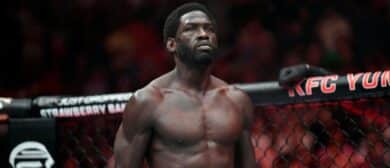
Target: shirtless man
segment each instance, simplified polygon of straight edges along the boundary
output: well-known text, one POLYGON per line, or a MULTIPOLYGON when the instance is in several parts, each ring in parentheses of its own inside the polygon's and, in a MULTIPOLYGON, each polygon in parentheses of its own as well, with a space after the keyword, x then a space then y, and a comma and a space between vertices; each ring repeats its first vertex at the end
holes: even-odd
POLYGON ((150 168, 156 168, 255 168, 254 154, 250 139, 250 128, 253 117, 253 106, 248 96, 242 91, 211 75, 211 67, 216 57, 217 41, 214 19, 203 5, 196 3, 187 3, 174 10, 168 17, 164 26, 164 40, 167 50, 174 59, 176 66, 172 71, 154 80, 149 84, 136 92, 131 98, 128 103, 123 116, 123 120, 118 130, 114 146, 114 155, 117 168, 141 168, 145 158, 150 168))

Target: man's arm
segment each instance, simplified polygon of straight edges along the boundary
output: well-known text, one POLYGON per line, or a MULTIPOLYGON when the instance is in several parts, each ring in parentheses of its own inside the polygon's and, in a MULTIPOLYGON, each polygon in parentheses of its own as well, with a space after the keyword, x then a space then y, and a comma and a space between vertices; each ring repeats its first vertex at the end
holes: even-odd
POLYGON ((153 88, 147 88, 136 92, 130 99, 125 109, 122 122, 117 132, 116 137, 114 145, 115 168, 140 168, 142 165, 149 141, 150 141, 153 117, 153 112, 156 106, 156 101, 158 98, 153 92, 153 88))
POLYGON ((253 105, 249 97, 244 92, 240 91, 238 91, 235 95, 236 99, 238 102, 241 108, 241 112, 243 113, 244 117, 243 116, 244 122, 244 128, 238 141, 236 147, 236 167, 245 168, 254 168, 256 167, 256 163, 254 151, 251 141, 251 128, 253 120, 253 105))

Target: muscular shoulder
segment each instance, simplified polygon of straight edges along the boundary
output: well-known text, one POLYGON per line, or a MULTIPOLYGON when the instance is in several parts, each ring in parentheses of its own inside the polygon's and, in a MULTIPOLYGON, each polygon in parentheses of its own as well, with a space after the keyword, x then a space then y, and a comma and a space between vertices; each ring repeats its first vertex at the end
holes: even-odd
POLYGON ((248 95, 240 89, 232 85, 229 85, 224 81, 214 76, 212 76, 212 82, 215 88, 218 90, 226 92, 228 97, 235 103, 239 105, 252 105, 252 103, 248 95))
POLYGON ((211 76, 211 80, 214 86, 218 88, 225 88, 229 86, 228 83, 227 83, 221 79, 214 76, 211 76))
POLYGON ((126 106, 123 116, 123 125, 126 130, 130 132, 141 129, 142 130, 149 128, 153 125, 155 108, 157 107, 160 100, 160 95, 158 89, 150 86, 145 87, 136 91, 131 97, 126 106))
POLYGON ((244 116, 245 120, 245 121, 249 126, 252 122, 253 118, 253 104, 250 98, 245 92, 238 88, 234 86, 228 86, 226 87, 227 91, 227 94, 232 101, 238 106, 244 116))
POLYGON ((151 105, 158 103, 161 99, 161 93, 159 88, 153 85, 148 85, 143 88, 138 90, 133 94, 132 99, 130 99, 130 102, 134 101, 134 102, 138 104, 151 105))
POLYGON ((228 92, 227 92, 229 97, 235 102, 240 104, 247 105, 252 105, 252 103, 249 97, 245 92, 238 88, 234 86, 227 86, 226 88, 228 92))

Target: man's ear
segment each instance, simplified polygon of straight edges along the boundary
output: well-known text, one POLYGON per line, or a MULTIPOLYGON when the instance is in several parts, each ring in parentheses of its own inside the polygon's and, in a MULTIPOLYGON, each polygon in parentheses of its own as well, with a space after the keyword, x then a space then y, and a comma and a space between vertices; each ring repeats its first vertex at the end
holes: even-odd
POLYGON ((170 37, 167 39, 166 45, 166 49, 167 47, 168 52, 172 53, 176 51, 176 40, 174 38, 170 37))

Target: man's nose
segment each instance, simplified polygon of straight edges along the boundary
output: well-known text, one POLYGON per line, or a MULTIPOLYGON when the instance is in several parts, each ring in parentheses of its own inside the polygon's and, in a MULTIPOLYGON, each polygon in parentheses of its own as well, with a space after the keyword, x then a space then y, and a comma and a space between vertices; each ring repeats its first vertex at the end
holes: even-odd
POLYGON ((209 39, 209 35, 207 31, 203 28, 200 28, 199 30, 198 39, 199 39, 206 40, 204 39, 208 40, 209 39))

